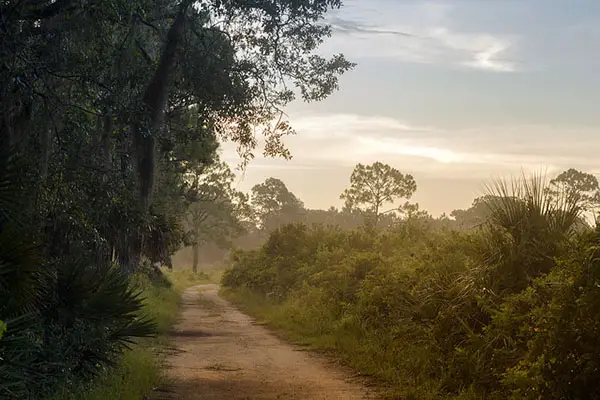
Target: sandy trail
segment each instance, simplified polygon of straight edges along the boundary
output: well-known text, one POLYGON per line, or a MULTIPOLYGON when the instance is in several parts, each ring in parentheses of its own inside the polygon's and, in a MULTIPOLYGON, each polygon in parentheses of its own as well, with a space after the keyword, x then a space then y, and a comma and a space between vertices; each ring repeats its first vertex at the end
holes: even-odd
POLYGON ((332 362, 320 356, 315 355, 280 340, 263 327, 254 324, 252 319, 218 296, 216 285, 200 285, 189 289, 183 295, 182 315, 171 336, 174 349, 169 358, 170 367, 168 371, 170 386, 155 394, 155 399, 301 399, 305 400, 346 399, 376 399, 376 395, 332 362))

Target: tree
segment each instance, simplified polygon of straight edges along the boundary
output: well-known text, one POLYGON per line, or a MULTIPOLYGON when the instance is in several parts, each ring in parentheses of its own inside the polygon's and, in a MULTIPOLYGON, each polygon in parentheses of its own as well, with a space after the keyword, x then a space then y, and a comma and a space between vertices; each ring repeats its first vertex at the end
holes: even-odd
POLYGON ((563 172, 550 181, 550 185, 548 189, 549 193, 554 197, 566 196, 569 197, 577 197, 585 209, 589 210, 600 205, 600 188, 598 180, 594 175, 580 171, 571 168, 563 172))
POLYGON ((425 210, 420 208, 419 203, 411 203, 407 202, 398 210, 405 215, 407 219, 431 219, 432 217, 430 213, 425 210))
POLYGON ((254 186, 251 191, 251 204, 256 215, 257 226, 264 231, 270 231, 286 223, 297 221, 301 218, 304 213, 304 206, 303 202, 287 189, 286 185, 280 180, 276 178, 267 178, 265 182, 254 186))
POLYGON ((490 216, 491 212, 489 204, 493 201, 493 195, 484 195, 473 200, 471 207, 465 210, 460 209, 454 210, 451 212, 450 216, 454 218, 457 224, 460 228, 471 229, 480 226, 486 222, 490 216))
POLYGON ((4 363, 0 369, 0 397, 5 397, 4 384, 20 376, 24 395, 8 397, 41 398, 41 390, 50 397, 57 382, 86 383, 87 373, 116 360, 122 339, 139 335, 143 328, 134 333, 141 299, 130 288, 129 275, 141 271, 148 261, 168 261, 169 255, 182 244, 186 200, 182 193, 188 187, 187 174, 212 164, 219 141, 229 140, 237 144, 244 161, 250 160, 258 142, 255 133, 264 134, 265 155, 289 157, 281 138, 293 131, 280 110, 294 98, 295 88, 305 101, 319 101, 337 89, 338 76, 353 66, 340 54, 327 59, 316 55, 316 49, 332 31, 322 20, 328 11, 341 5, 339 0, 203 0, 40 0, 0 2, 0 192, 11 186, 0 202, 0 247, 8 250, 0 253, 0 319, 8 324, 0 346, 11 344, 22 332, 31 346, 27 351, 16 350, 9 355, 0 348, 1 358, 13 361, 16 370, 5 376, 4 363), (6 199, 16 199, 15 191, 22 195, 16 205, 22 216, 5 226, 6 199), (15 260, 17 245, 35 248, 36 260, 15 260), (3 163, 23 157, 27 161, 13 169, 18 175, 2 176, 3 163), (33 329, 22 329, 13 321, 36 313, 33 329), (40 356, 41 365, 29 362, 28 355, 40 356), (29 302, 18 300, 31 293, 29 302), (42 376, 44 367, 53 373, 42 376), (80 323, 84 329, 71 329, 80 323))
POLYGON ((340 199, 345 200, 345 210, 351 210, 358 209, 372 216, 373 226, 377 226, 378 222, 382 215, 392 211, 398 211, 398 207, 382 212, 382 208, 385 204, 392 203, 401 198, 409 199, 415 192, 417 187, 414 178, 410 175, 406 175, 394 168, 386 164, 380 162, 376 162, 370 165, 357 164, 350 178, 350 187, 340 195, 340 199))
MULTIPOLYGON (((264 154, 290 157, 280 138, 294 131, 280 111, 295 97, 294 85, 306 102, 324 99, 337 88, 338 76, 352 67, 341 54, 325 59, 314 52, 330 33, 330 27, 321 23, 326 12, 341 5, 339 0, 303 0, 291 2, 282 0, 228 1, 213 0, 194 4, 189 0, 84 1, 80 2, 43 0, 2 5, 0 33, 0 132, 6 133, 10 145, 39 159, 40 184, 34 198, 47 186, 58 187, 53 177, 61 177, 60 185, 75 189, 67 195, 77 199, 94 199, 112 209, 116 222, 125 217, 131 227, 116 233, 107 241, 130 271, 134 269, 149 234, 146 228, 153 220, 152 204, 166 171, 174 165, 181 166, 182 156, 208 158, 212 147, 197 144, 202 141, 214 142, 215 137, 236 142, 245 162, 250 159, 258 143, 254 133, 261 130, 265 138, 264 154), (79 181, 94 170, 108 190, 96 190, 99 186, 96 181, 85 194, 79 181), (198 155, 190 147, 207 151, 198 155)), ((61 231, 51 236, 62 237, 61 231)))
POLYGON ((187 214, 187 223, 193 254, 193 271, 197 273, 198 267, 200 246, 204 243, 214 243, 221 247, 229 245, 232 238, 244 233, 244 222, 249 218, 248 199, 245 194, 236 190, 233 185, 235 176, 225 162, 217 162, 209 166, 189 173, 188 178, 190 182, 186 195, 188 207, 187 214))

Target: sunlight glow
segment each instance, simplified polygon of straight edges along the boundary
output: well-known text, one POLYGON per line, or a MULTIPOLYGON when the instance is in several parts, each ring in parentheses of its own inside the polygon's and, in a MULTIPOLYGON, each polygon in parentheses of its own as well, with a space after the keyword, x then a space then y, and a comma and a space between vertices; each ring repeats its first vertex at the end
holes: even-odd
POLYGON ((433 147, 411 144, 404 141, 384 138, 377 139, 366 137, 362 137, 357 139, 364 147, 361 148, 361 152, 367 152, 371 154, 379 154, 402 155, 425 158, 433 160, 440 163, 459 163, 465 161, 463 156, 450 150, 433 147))

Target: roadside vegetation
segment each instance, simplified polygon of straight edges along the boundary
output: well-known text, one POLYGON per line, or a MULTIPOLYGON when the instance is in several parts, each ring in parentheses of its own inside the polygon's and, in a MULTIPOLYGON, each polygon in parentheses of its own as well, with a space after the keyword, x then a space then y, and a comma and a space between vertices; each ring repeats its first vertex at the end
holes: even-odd
MULTIPOLYGON (((0 398, 41 400, 51 398, 141 399, 159 377, 153 351, 176 316, 177 291, 187 283, 174 274, 172 287, 156 272, 158 267, 172 268, 171 256, 183 247, 191 247, 198 256, 200 247, 211 243, 223 249, 247 228, 247 196, 234 189, 232 169, 218 158, 220 142, 229 141, 237 147, 241 164, 247 163, 257 151, 273 157, 290 158, 281 138, 295 132, 280 111, 297 96, 306 101, 320 101, 338 89, 338 77, 354 66, 340 54, 325 58, 315 52, 332 31, 323 21, 327 12, 341 7, 341 1, 270 1, 115 0, 80 1, 60 0, 10 1, 0 1, 0 398)), ((200 271, 199 261, 184 265, 200 271)))
POLYGON ((74 388, 63 388, 60 393, 54 396, 52 400, 99 400, 110 399, 137 400, 145 398, 155 389, 165 383, 164 378, 165 361, 162 355, 168 343, 167 335, 178 316, 178 309, 180 296, 184 289, 196 284, 214 282, 205 274, 195 274, 190 269, 184 270, 165 271, 165 275, 150 275, 137 274, 132 277, 132 285, 143 293, 141 312, 155 323, 156 337, 135 340, 121 355, 115 365, 101 371, 92 381, 74 388))
MULTIPOLYGON (((497 182, 468 210, 457 210, 450 219, 403 213, 384 227, 376 207, 364 209, 362 215, 373 221, 350 230, 334 226, 293 223, 276 228, 259 249, 234 251, 231 268, 223 277, 224 294, 244 309, 293 340, 335 354, 353 368, 386 384, 396 399, 600 399, 600 385, 597 376, 600 365, 600 251, 600 231, 589 225, 589 211, 597 204, 598 182, 592 175, 570 170, 547 182, 539 176, 497 182)), ((385 181, 371 175, 368 186, 373 188, 385 181)))

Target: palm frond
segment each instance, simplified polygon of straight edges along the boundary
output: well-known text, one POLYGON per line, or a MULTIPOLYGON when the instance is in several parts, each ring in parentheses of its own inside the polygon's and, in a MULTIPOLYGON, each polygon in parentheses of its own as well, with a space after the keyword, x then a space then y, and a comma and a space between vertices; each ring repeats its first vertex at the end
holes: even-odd
POLYGON ((528 229, 547 230, 547 234, 558 235, 569 235, 576 224, 582 217, 584 209, 581 203, 581 195, 572 191, 561 191, 558 195, 550 194, 548 190, 549 184, 543 174, 534 174, 528 178, 524 174, 519 178, 512 178, 509 184, 506 180, 497 180, 487 187, 488 194, 485 203, 490 210, 492 224, 501 227, 514 234, 523 234, 528 229))
POLYGON ((487 284, 503 287, 508 290, 521 290, 534 278, 549 271, 555 264, 554 258, 563 244, 569 241, 583 217, 584 209, 580 196, 572 191, 568 191, 556 193, 549 190, 549 184, 543 174, 533 174, 530 178, 523 174, 518 178, 513 178, 509 181, 497 180, 487 187, 485 202, 490 212, 487 233, 486 253, 484 260, 487 267, 487 284))

